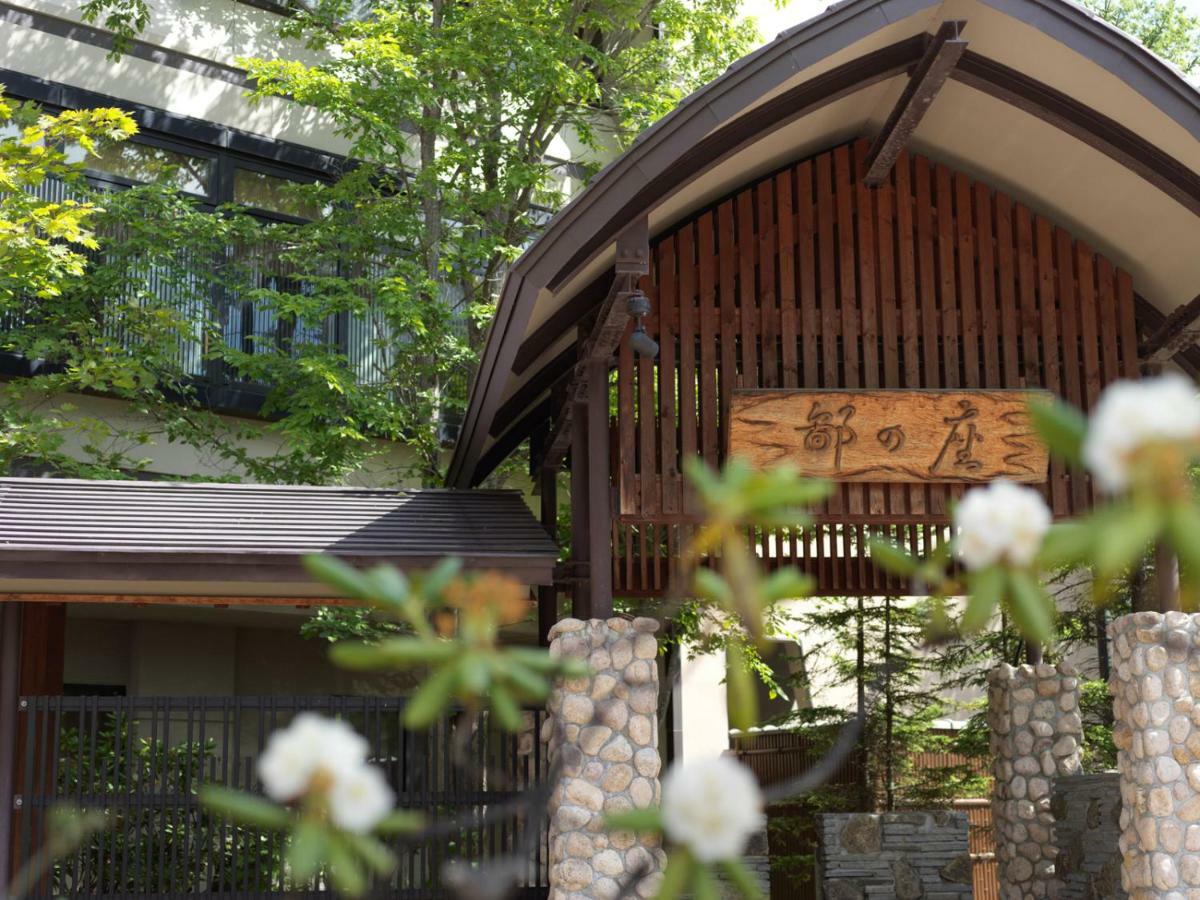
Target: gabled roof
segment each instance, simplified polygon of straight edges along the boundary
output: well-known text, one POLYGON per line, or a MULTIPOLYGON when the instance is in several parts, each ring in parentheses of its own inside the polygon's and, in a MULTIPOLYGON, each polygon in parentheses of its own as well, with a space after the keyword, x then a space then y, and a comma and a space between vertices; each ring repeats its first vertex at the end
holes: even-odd
POLYGON ((326 552, 358 565, 388 563, 403 569, 424 569, 446 556, 458 556, 469 568, 499 570, 531 584, 550 583, 558 549, 516 491, 392 490, 340 487, 273 486, 178 482, 99 481, 0 477, 0 591, 33 591, 35 581, 75 582, 79 592, 92 592, 98 584, 127 583, 151 592, 153 583, 171 583, 179 593, 196 593, 186 585, 224 585, 220 593, 231 593, 231 583, 244 593, 310 595, 330 592, 311 581, 300 566, 303 554, 326 552))
POLYGON ((646 216, 651 239, 731 191, 779 167, 854 137, 872 136, 881 128, 930 36, 944 20, 963 20, 969 48, 917 130, 910 148, 1008 193, 1072 232, 1131 273, 1137 290, 1165 313, 1200 293, 1200 94, 1178 71, 1082 7, 1067 0, 844 0, 739 61, 649 129, 560 212, 508 272, 447 480, 459 488, 474 484, 546 409, 551 375, 571 364, 578 325, 602 300, 620 231, 646 216))

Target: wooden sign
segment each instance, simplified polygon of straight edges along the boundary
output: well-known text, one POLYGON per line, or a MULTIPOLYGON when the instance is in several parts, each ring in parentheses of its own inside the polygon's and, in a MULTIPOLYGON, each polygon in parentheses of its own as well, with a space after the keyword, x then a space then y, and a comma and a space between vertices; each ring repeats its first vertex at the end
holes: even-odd
POLYGON ((732 392, 728 451, 761 467, 789 462, 805 474, 841 482, 983 482, 1002 477, 1018 482, 1039 483, 1047 480, 1048 452, 1035 435, 1026 409, 1030 399, 1050 399, 1049 392, 1013 390, 736 390, 732 392))

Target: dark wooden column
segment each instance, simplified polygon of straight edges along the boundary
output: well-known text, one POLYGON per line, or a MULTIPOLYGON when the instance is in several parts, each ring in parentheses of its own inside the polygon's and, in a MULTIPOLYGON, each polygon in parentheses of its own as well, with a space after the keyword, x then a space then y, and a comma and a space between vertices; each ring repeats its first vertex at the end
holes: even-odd
MULTIPOLYGON (((557 514, 557 470, 545 467, 538 472, 538 484, 540 491, 540 517, 542 525, 554 541, 558 543, 557 514)), ((558 619, 558 596, 557 587, 554 583, 538 587, 538 621, 539 643, 544 646, 548 646, 548 631, 558 619)))
POLYGON ((571 449, 570 470, 572 534, 571 538, 572 580, 572 616, 584 619, 590 618, 590 608, 589 566, 591 543, 589 532, 590 520, 588 507, 589 501, 589 482, 588 417, 585 403, 573 403, 574 408, 570 419, 571 437, 571 449))
POLYGON ((11 601, 0 603, 0 894, 8 883, 11 873, 13 838, 13 801, 15 788, 18 703, 20 692, 22 604, 11 601))
POLYGON ((610 618, 613 612, 612 579, 610 456, 609 421, 609 370, 608 359, 600 358, 589 361, 587 378, 588 392, 586 409, 588 449, 588 533, 590 566, 589 595, 590 618, 610 618))

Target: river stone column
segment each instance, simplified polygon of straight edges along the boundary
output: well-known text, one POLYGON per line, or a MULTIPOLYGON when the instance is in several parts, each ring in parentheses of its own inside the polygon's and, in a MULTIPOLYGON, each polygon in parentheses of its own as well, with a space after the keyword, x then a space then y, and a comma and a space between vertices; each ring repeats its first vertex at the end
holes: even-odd
POLYGON ((1042 900, 1057 897, 1062 886, 1054 870, 1059 850, 1053 839, 1054 816, 1051 810, 1051 784, 1056 777, 1079 773, 1082 725, 1078 704, 1078 678, 1074 669, 1066 665, 1013 666, 1002 664, 988 674, 988 712, 994 781, 992 808, 996 837, 1001 900, 1042 900))
POLYGON ((1123 855, 1122 882, 1131 899, 1200 900, 1200 704, 1200 614, 1139 612, 1116 619, 1108 627, 1114 650, 1114 665, 1109 687, 1114 699, 1114 741, 1118 749, 1122 807, 1120 847, 1123 855))
POLYGON ((548 810, 550 818, 549 900, 611 900, 631 888, 638 897, 649 898, 656 893, 666 856, 657 837, 604 829, 605 813, 657 805, 660 801, 658 727, 657 621, 649 618, 580 621, 569 618, 557 622, 550 630, 550 654, 556 658, 571 656, 586 660, 593 671, 586 677, 558 682, 550 697, 541 739, 548 743, 550 763, 560 762, 560 780, 553 792, 548 810), (638 872, 644 873, 636 884, 631 884, 638 872))

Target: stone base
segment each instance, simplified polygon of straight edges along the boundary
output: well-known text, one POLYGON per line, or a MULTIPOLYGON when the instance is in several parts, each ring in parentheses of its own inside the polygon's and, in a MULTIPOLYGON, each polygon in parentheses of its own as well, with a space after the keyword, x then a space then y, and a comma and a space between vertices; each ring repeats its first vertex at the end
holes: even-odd
POLYGON ((1114 738, 1118 751, 1122 807, 1120 848, 1123 855, 1123 885, 1133 900, 1200 900, 1200 702, 1200 614, 1140 612, 1118 618, 1108 626, 1115 656, 1110 688, 1114 698, 1114 738))
POLYGON ((542 737, 548 744, 551 764, 560 763, 560 780, 552 795, 548 811, 550 818, 550 900, 612 900, 620 895, 650 898, 656 892, 666 858, 657 838, 628 832, 607 832, 604 826, 604 814, 659 804, 660 798, 657 713, 659 682, 655 620, 614 618, 606 620, 562 619, 550 629, 550 654, 557 658, 572 656, 587 661, 593 672, 587 677, 558 682, 551 695, 542 737))
POLYGON ((1051 786, 1056 777, 1079 774, 1082 723, 1078 707, 1078 677, 1073 669, 1065 665, 1025 665, 1015 668, 1004 663, 989 673, 988 713, 994 780, 992 807, 996 838, 1001 900, 1041 900, 1058 897, 1061 885, 1054 872, 1059 850, 1053 839, 1053 817, 1050 807, 1051 786))
POLYGON ((867 900, 871 898, 894 898, 902 900, 964 900, 973 896, 973 870, 968 848, 968 822, 965 813, 945 811, 871 814, 859 813, 826 814, 818 816, 820 840, 819 857, 823 894, 825 900, 867 900))

